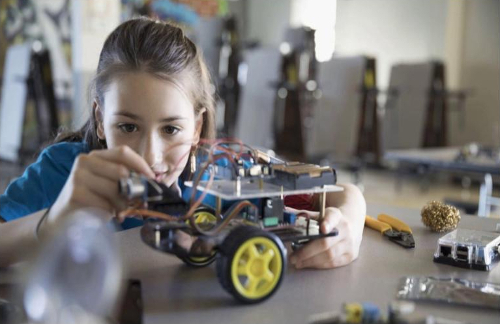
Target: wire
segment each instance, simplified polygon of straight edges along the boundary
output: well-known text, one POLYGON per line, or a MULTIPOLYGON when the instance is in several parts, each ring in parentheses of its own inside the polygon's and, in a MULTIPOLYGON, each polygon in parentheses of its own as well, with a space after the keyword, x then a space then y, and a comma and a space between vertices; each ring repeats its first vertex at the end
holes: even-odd
POLYGON ((213 236, 217 234, 228 225, 231 220, 240 213, 241 210, 246 207, 252 207, 256 208, 257 207, 248 200, 244 200, 234 205, 230 208, 231 212, 226 216, 220 224, 210 230, 204 230, 199 227, 195 222, 194 218, 190 218, 190 225, 198 232, 203 235, 209 236, 213 236))
MULTIPOLYGON (((223 218, 223 221, 210 230, 204 230, 199 227, 194 216, 196 210, 202 203, 213 183, 215 176, 212 168, 209 172, 210 176, 200 196, 195 200, 197 189, 201 181, 202 177, 211 165, 223 158, 227 158, 234 167, 236 173, 237 164, 234 158, 240 159, 245 155, 249 155, 249 152, 244 152, 244 147, 249 148, 251 157, 257 162, 257 155, 255 150, 249 146, 236 139, 226 138, 222 139, 212 140, 201 139, 197 149, 205 150, 208 154, 207 160, 203 163, 199 172, 197 173, 192 185, 192 191, 190 199, 190 207, 186 213, 181 217, 177 217, 164 213, 147 209, 138 209, 138 204, 118 214, 120 218, 136 215, 159 218, 168 221, 182 221, 189 220, 189 223, 194 230, 203 235, 212 236, 217 234, 229 224, 230 220, 237 216, 243 208, 249 207, 256 208, 254 204, 247 200, 241 201, 233 205, 225 212, 229 214, 223 218), (222 145, 239 145, 239 151, 237 152, 231 148, 222 145), (210 145, 208 149, 201 145, 210 145)), ((168 170, 171 176, 177 170, 180 164, 191 151, 187 151, 179 159, 172 170, 168 170)), ((179 146, 188 144, 192 145, 192 140, 170 146, 165 153, 179 146)))
POLYGON ((139 215, 142 216, 160 218, 169 221, 177 221, 180 219, 177 217, 173 216, 163 213, 147 209, 128 209, 120 214, 124 217, 135 215, 139 215))

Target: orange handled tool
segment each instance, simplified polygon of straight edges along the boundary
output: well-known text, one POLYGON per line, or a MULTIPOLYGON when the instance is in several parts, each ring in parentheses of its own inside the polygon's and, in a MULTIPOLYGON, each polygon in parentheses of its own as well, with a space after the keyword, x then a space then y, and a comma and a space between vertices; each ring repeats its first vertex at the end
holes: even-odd
POLYGON ((415 248, 415 243, 414 238, 410 227, 405 223, 398 219, 393 217, 386 214, 380 214, 376 219, 366 214, 365 222, 365 226, 373 229, 379 231, 383 235, 393 242, 402 246, 406 248, 415 248))

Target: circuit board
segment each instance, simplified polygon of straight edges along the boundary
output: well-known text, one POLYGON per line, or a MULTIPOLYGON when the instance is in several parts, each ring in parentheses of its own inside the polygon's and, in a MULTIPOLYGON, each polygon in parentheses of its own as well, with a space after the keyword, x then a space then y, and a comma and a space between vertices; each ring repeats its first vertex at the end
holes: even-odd
MULTIPOLYGON (((257 179, 241 179, 238 186, 238 181, 226 180, 214 180, 211 185, 207 187, 208 181, 200 181, 196 189, 198 190, 226 200, 235 200, 285 196, 290 195, 310 194, 343 191, 342 187, 335 185, 325 185, 321 187, 316 187, 305 189, 289 189, 264 181, 260 181, 257 179)), ((185 182, 186 187, 192 187, 192 182, 185 182)))

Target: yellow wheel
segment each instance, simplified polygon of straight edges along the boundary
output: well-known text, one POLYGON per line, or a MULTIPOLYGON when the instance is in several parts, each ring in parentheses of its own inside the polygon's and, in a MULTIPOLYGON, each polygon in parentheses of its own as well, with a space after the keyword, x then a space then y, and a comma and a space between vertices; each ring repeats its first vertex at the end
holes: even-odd
MULTIPOLYGON (((215 215, 215 211, 208 207, 202 207, 194 213, 195 222, 201 226, 205 229, 209 229, 216 225, 219 220, 215 215)), ((212 255, 204 257, 187 256, 179 257, 183 262, 190 266, 197 267, 204 267, 209 265, 215 260, 216 256, 216 251, 212 251, 212 255)))
MULTIPOLYGON (((217 224, 217 223, 221 218, 216 216, 215 214, 215 210, 211 208, 207 207, 202 207, 195 211, 194 215, 193 216, 195 220, 195 223, 208 229, 211 228, 217 224)), ((188 222, 190 221, 185 221, 188 222)))
POLYGON ((283 277, 286 266, 285 249, 280 239, 273 234, 251 226, 242 226, 233 230, 224 241, 221 247, 221 254, 218 260, 217 269, 219 279, 224 288, 230 292, 237 299, 246 303, 256 303, 264 300, 269 297, 276 291, 280 284, 283 277))

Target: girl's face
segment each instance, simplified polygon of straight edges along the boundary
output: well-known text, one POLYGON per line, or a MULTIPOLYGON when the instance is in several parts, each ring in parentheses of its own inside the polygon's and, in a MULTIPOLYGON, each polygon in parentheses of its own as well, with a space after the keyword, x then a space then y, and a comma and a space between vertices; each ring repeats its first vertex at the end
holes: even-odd
POLYGON ((155 77, 145 72, 126 73, 113 81, 104 96, 104 107, 97 107, 98 135, 101 139, 105 139, 109 148, 125 145, 129 146, 144 158, 156 175, 156 180, 164 182, 168 186, 172 185, 177 179, 187 164, 191 147, 198 143, 202 124, 202 113, 195 117, 193 105, 184 92, 172 83, 155 77))

